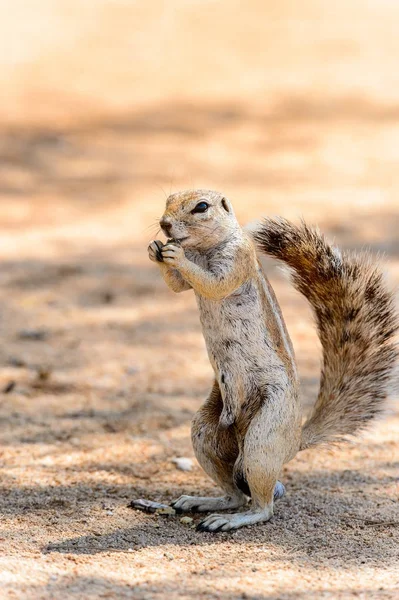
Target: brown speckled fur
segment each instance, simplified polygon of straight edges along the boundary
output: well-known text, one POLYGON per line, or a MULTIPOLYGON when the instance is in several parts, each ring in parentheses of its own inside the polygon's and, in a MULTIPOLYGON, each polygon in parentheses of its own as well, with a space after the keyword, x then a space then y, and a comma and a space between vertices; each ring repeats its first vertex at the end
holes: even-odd
POLYGON ((304 225, 297 227, 283 220, 266 220, 251 237, 240 228, 229 201, 219 193, 206 190, 193 190, 175 194, 168 198, 161 225, 169 240, 165 245, 158 241, 149 244, 149 258, 159 266, 166 284, 175 292, 193 289, 197 300, 206 346, 216 376, 212 392, 193 420, 192 431, 193 447, 200 464, 225 492, 224 496, 216 498, 181 497, 173 504, 178 511, 208 511, 238 508, 253 500, 247 512, 209 515, 198 528, 205 531, 225 531, 271 519, 274 500, 285 492, 278 478, 283 465, 294 457, 299 450, 355 432, 377 413, 387 393, 387 387, 397 352, 392 341, 396 325, 391 295, 384 288, 380 274, 368 259, 341 255, 339 250, 329 246, 320 234, 304 225), (277 301, 257 258, 256 245, 263 251, 283 261, 292 269, 294 284, 307 297, 315 312, 324 355, 320 393, 311 417, 302 429, 297 374, 294 353, 277 301))
POLYGON ((309 301, 314 312, 323 351, 323 363, 319 395, 312 413, 303 428, 301 449, 311 447, 323 442, 339 441, 343 436, 354 433, 364 427, 381 409, 387 394, 392 373, 398 353, 394 338, 397 327, 397 319, 392 295, 384 284, 382 274, 369 256, 345 253, 327 243, 321 234, 303 223, 298 227, 282 219, 266 219, 255 233, 255 239, 262 251, 283 261, 291 270, 294 285, 309 301))

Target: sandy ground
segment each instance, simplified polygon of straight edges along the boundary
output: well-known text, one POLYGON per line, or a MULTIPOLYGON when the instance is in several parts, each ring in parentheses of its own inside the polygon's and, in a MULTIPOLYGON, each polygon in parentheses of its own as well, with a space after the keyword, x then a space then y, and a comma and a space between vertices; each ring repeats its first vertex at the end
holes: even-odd
MULTIPOLYGON (((141 497, 168 502, 182 494, 215 494, 216 488, 195 463, 192 472, 177 471, 173 457, 193 457, 190 441, 190 419, 208 393, 212 379, 192 293, 172 295, 145 254, 168 192, 186 187, 220 188, 231 198, 243 224, 270 213, 316 223, 343 247, 381 252, 390 286, 399 283, 398 198, 399 187, 398 4, 390 1, 302 2, 300 12, 295 3, 249 1, 245 9, 237 2, 162 2, 20 0, 0 3, 0 81, 2 92, 0 116, 0 244, 1 260, 0 437, 0 598, 36 599, 240 599, 398 598, 399 591, 399 412, 392 399, 389 413, 351 446, 303 452, 285 468, 282 479, 288 489, 271 522, 229 534, 201 534, 175 517, 148 516, 126 507, 131 499, 141 497)), ((320 353, 309 310, 272 262, 264 262, 285 314, 298 358, 305 412, 317 394, 320 353)))

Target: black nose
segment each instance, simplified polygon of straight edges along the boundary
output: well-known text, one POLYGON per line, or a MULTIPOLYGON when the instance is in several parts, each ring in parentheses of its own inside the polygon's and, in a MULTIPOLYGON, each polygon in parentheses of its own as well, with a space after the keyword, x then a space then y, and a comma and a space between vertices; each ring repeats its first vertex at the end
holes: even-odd
POLYGON ((172 225, 169 221, 165 219, 161 219, 160 224, 161 227, 166 236, 170 237, 170 236, 172 225))

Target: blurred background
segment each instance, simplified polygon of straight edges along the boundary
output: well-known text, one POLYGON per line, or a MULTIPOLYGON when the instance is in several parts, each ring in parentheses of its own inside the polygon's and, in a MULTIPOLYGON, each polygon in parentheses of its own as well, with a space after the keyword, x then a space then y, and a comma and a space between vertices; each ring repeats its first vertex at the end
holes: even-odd
MULTIPOLYGON (((207 552, 219 570, 217 597, 187 569, 180 572, 174 563, 161 563, 166 543, 169 553, 208 567, 189 545, 200 543, 194 533, 167 528, 154 533, 148 519, 125 508, 127 499, 139 495, 167 501, 183 492, 213 493, 213 485, 196 466, 190 474, 177 472, 171 458, 192 455, 189 434, 190 418, 207 395, 212 378, 192 293, 172 295, 147 257, 147 243, 155 237, 167 194, 181 189, 201 187, 221 190, 231 199, 242 224, 271 214, 316 224, 341 246, 356 250, 366 247, 381 255, 391 287, 399 282, 399 68, 399 3, 395 0, 310 0, 250 1, 174 0, 170 2, 122 0, 0 0, 0 275, 1 281, 0 418, 3 425, 0 473, 7 545, 6 594, 22 597, 88 597, 87 586, 119 598, 130 593, 133 580, 145 598, 144 579, 154 585, 153 594, 181 594, 173 582, 177 575, 199 597, 238 598, 246 586, 237 576, 244 552, 251 564, 256 531, 238 532, 241 553, 229 552, 230 573, 213 541, 207 552), (143 577, 119 556, 115 560, 112 551, 125 552, 140 547, 144 563, 151 562, 143 577), (64 558, 72 553, 77 566, 72 585, 70 565, 64 558), (114 579, 105 577, 103 560, 112 565, 114 579), (21 577, 21 552, 30 575, 21 577), (46 549, 44 563, 36 557, 46 549)), ((340 561, 366 560, 369 570, 361 582, 334 576, 336 565, 325 567, 336 595, 341 587, 375 594, 395 545, 389 531, 379 534, 379 548, 367 554, 373 534, 362 530, 356 543, 330 518, 344 505, 360 513, 377 501, 387 520, 398 493, 393 454, 398 451, 399 417, 393 411, 363 445, 295 460, 285 474, 302 498, 317 488, 324 531, 341 543, 340 561), (353 500, 352 489, 367 490, 363 500, 353 500)), ((264 263, 281 302, 298 357, 305 408, 314 401, 318 387, 319 353, 310 312, 272 262, 264 263)), ((278 529, 272 535, 282 562, 273 572, 266 556, 262 558, 271 591, 278 591, 284 571, 296 596, 321 589, 316 575, 299 584, 300 558, 286 558, 301 537, 305 546, 310 514, 289 531, 278 529)), ((309 573, 330 556, 328 546, 314 541, 317 558, 306 545, 309 573)), ((264 585, 261 571, 253 577, 254 593, 264 585)), ((285 520, 294 506, 281 507, 285 520)))

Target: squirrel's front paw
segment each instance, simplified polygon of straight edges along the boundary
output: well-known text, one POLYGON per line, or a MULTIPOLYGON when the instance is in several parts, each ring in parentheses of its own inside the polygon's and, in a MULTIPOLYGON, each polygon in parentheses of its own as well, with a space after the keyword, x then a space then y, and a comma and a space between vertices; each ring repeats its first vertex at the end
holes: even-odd
POLYGON ((183 263, 186 259, 183 248, 175 243, 171 242, 164 245, 161 250, 162 256, 165 263, 174 267, 179 268, 183 263))
POLYGON ((151 261, 156 262, 163 262, 163 258, 162 253, 163 243, 159 240, 154 240, 149 244, 148 249, 148 254, 151 261))

